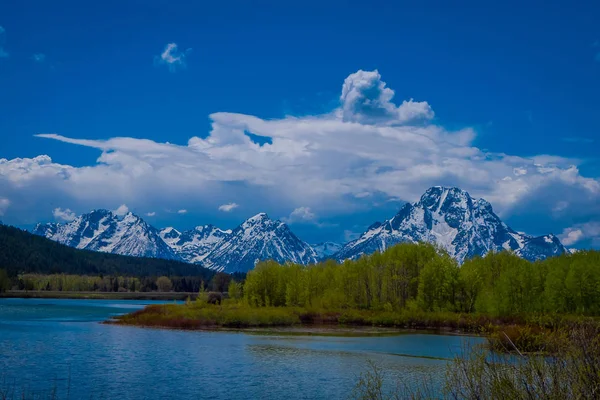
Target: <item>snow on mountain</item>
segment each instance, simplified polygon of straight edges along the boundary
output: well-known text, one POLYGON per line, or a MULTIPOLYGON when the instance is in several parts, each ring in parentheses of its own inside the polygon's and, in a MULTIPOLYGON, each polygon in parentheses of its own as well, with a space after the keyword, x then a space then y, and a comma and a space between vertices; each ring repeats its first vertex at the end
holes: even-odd
POLYGON ((456 188, 432 187, 425 192, 418 203, 406 203, 393 218, 383 223, 376 223, 371 226, 357 239, 345 245, 335 256, 336 260, 355 259, 362 255, 384 250, 392 245, 402 242, 428 242, 437 244, 461 263, 466 259, 479 255, 484 255, 491 251, 510 250, 529 260, 537 260, 568 252, 555 235, 533 237, 515 231, 502 222, 494 212, 490 203, 482 199, 473 199, 466 191, 456 188))
POLYGON ((166 228, 160 231, 160 236, 179 257, 183 260, 190 263, 201 263, 206 257, 215 247, 229 236, 233 232, 230 230, 223 230, 211 225, 199 226, 191 230, 185 231, 182 233, 173 228, 166 228))
POLYGON ((317 255, 319 260, 323 260, 328 258, 332 258, 332 256, 341 250, 343 246, 342 244, 331 242, 321 242, 323 243, 313 244, 311 246, 317 255))
POLYGON ((33 233, 72 247, 89 250, 140 257, 147 257, 171 259, 179 259, 176 255, 160 236, 158 230, 148 224, 139 217, 130 212, 121 217, 107 210, 95 210, 89 213, 79 216, 74 220, 65 224, 50 223, 37 225, 33 233))
POLYGON ((34 233, 75 248, 127 255, 181 260, 225 272, 248 272, 259 261, 271 259, 281 263, 292 262, 305 265, 329 258, 341 261, 380 251, 400 242, 428 242, 437 244, 460 262, 473 256, 484 255, 491 251, 509 250, 528 260, 537 260, 569 252, 555 235, 533 237, 513 230, 500 220, 488 202, 482 199, 473 199, 468 193, 457 188, 433 187, 426 191, 417 203, 404 205, 392 219, 371 225, 358 239, 343 245, 331 242, 309 245, 294 235, 285 223, 271 219, 264 213, 257 214, 233 230, 223 230, 211 225, 201 226, 181 232, 171 227, 159 230, 149 225, 139 217, 131 213, 119 216, 107 210, 96 210, 78 217, 69 223, 61 224, 53 223, 39 224, 34 228, 34 233))
POLYGON ((280 263, 291 262, 305 265, 317 262, 318 257, 314 250, 306 243, 302 241, 293 234, 284 222, 271 220, 264 212, 250 218, 237 227, 206 256, 203 261, 204 266, 220 271, 230 272, 246 272, 252 269, 258 261, 272 259, 280 263))

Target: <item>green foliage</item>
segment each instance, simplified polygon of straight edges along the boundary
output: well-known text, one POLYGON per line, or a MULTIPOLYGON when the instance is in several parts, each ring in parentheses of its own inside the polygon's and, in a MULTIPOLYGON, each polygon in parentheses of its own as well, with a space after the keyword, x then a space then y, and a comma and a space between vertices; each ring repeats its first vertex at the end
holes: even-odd
POLYGON ((246 328, 251 327, 288 326, 300 323, 299 317, 295 310, 288 308, 278 308, 272 307, 258 308, 240 304, 225 306, 216 306, 203 302, 193 302, 189 304, 177 305, 172 304, 152 305, 133 313, 118 317, 115 323, 142 326, 156 326, 183 329, 198 329, 216 327, 246 328))
POLYGON ((222 272, 217 272, 213 277, 211 281, 211 287, 212 291, 217 292, 223 292, 227 291, 228 285, 232 278, 229 274, 222 272))
POLYGON ((156 284, 157 286, 159 291, 164 292, 168 292, 172 290, 172 286, 173 286, 171 281, 168 277, 164 276, 162 276, 157 279, 156 284))
POLYGON ((262 262, 247 274, 244 290, 244 297, 247 303, 253 306, 280 306, 323 307, 329 309, 351 308, 364 309, 400 309, 416 298, 419 290, 419 275, 425 266, 431 264, 430 270, 434 271, 438 266, 448 270, 444 277, 445 288, 440 293, 441 298, 436 300, 436 308, 442 308, 445 304, 453 302, 454 293, 452 283, 457 279, 458 269, 456 263, 445 254, 440 255, 431 244, 400 244, 389 249, 383 254, 377 253, 363 257, 356 261, 347 261, 341 264, 330 261, 306 267, 293 264, 280 265, 272 261, 262 262))
POLYGON ((306 267, 292 264, 281 265, 271 261, 259 263, 256 268, 248 273, 244 289, 244 298, 248 304, 257 307, 272 306, 319 307, 327 309, 413 310, 444 312, 482 313, 494 316, 565 314, 600 315, 600 253, 593 251, 568 254, 533 263, 508 252, 490 253, 484 257, 473 258, 460 266, 445 253, 428 244, 400 244, 385 251, 340 264, 331 261, 306 267))
POLYGON ((228 287, 228 292, 229 298, 237 302, 241 299, 243 295, 242 290, 242 285, 234 280, 231 280, 228 287))

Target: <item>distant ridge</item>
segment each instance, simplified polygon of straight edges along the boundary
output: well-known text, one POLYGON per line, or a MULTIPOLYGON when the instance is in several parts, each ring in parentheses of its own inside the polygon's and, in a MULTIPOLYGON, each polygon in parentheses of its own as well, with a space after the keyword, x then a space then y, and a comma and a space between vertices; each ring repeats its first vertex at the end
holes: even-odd
POLYGON ((86 275, 121 275, 142 277, 167 275, 172 276, 202 276, 208 281, 214 272, 196 265, 170 260, 127 256, 75 249, 17 228, 0 224, 0 266, 12 275, 23 273, 60 273, 86 275))

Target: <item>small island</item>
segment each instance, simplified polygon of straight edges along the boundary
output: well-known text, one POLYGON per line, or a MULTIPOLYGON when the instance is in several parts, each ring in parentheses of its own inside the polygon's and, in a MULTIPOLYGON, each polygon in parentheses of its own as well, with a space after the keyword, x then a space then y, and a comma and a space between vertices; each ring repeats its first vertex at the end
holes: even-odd
POLYGON ((596 324, 599 311, 597 266, 600 262, 600 253, 594 251, 565 255, 537 262, 530 262, 508 252, 493 253, 469 260, 460 266, 444 252, 429 244, 399 244, 385 251, 340 264, 330 261, 307 267, 291 264, 282 265, 272 261, 261 262, 247 276, 244 282, 230 281, 226 294, 201 291, 195 300, 188 298, 184 304, 151 305, 141 310, 107 321, 112 324, 195 330, 211 330, 283 328, 306 332, 350 334, 354 327, 358 333, 368 327, 372 332, 416 330, 448 333, 485 335, 493 349, 511 352, 530 353, 555 351, 561 337, 579 323, 596 324))

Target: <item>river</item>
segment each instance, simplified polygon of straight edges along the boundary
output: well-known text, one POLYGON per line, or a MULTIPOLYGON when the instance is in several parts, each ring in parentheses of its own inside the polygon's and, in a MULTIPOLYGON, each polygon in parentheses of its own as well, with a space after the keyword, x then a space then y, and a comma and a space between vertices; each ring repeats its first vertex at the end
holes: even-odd
POLYGON ((19 392, 40 393, 58 392, 58 398, 81 399, 347 399, 360 374, 371 360, 384 370, 391 382, 400 379, 409 384, 431 378, 436 385, 443 379, 447 359, 459 352, 466 341, 478 343, 483 339, 457 336, 409 333, 387 336, 345 337, 223 332, 182 331, 118 326, 98 323, 115 315, 126 313, 152 303, 147 301, 18 299, 0 299, 0 389, 13 388, 19 392))

